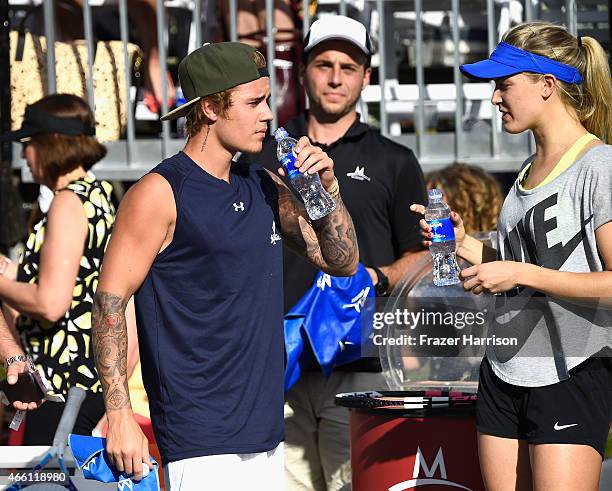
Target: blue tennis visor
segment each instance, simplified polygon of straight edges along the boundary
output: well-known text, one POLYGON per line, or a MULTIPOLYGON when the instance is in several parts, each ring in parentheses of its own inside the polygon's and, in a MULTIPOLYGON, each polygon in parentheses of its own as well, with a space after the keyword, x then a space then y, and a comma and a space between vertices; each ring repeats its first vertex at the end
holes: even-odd
POLYGON ((467 76, 472 78, 488 80, 507 77, 523 72, 528 72, 553 75, 560 80, 572 84, 581 84, 583 80, 578 70, 574 67, 556 61, 521 49, 501 41, 488 59, 474 63, 461 65, 460 70, 467 76))

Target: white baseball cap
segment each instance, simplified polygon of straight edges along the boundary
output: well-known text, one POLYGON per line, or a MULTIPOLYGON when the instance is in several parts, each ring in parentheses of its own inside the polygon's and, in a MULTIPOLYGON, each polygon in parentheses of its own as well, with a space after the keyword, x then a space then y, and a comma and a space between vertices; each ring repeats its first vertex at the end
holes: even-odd
POLYGON ((311 26, 304 40, 304 51, 307 52, 322 42, 334 39, 345 40, 355 45, 369 57, 372 50, 370 38, 364 25, 354 19, 341 15, 329 15, 316 20, 311 26))

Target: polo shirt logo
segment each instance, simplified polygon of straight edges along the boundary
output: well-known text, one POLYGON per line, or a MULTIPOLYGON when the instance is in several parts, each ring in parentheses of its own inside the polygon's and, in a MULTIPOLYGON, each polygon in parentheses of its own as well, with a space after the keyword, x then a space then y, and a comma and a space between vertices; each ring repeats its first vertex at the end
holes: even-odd
POLYGON ((270 237, 271 244, 274 245, 281 240, 281 237, 276 231, 275 221, 273 219, 272 226, 272 233, 270 237))
POLYGON ((233 203, 234 211, 236 212, 245 211, 244 203, 242 201, 238 203, 233 203))
POLYGON ((365 174, 365 166, 361 167, 357 165, 354 171, 346 174, 348 178, 349 177, 355 180, 356 180, 365 181, 363 180, 371 181, 371 178, 365 174))

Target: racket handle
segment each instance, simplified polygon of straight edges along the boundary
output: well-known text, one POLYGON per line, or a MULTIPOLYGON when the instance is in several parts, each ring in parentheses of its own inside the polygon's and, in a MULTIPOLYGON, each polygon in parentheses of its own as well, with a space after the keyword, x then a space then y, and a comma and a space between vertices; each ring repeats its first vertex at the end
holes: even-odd
POLYGON ((68 436, 71 433, 78 415, 80 408, 86 396, 86 393, 84 389, 77 387, 71 387, 68 392, 68 398, 65 406, 53 440, 53 445, 57 450, 59 456, 62 457, 67 444, 68 436))

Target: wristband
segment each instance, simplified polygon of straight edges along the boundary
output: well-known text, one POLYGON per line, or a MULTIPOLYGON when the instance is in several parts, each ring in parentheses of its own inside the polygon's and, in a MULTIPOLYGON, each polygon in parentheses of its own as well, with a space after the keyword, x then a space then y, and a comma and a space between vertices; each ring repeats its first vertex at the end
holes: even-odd
POLYGON ((378 268, 374 266, 369 267, 374 270, 377 276, 377 282, 374 286, 374 289, 377 296, 383 297, 389 295, 389 289, 390 285, 388 277, 378 268))
POLYGON ((12 364, 16 362, 24 362, 31 366, 33 365, 31 357, 27 355, 16 355, 10 357, 5 360, 5 367, 9 367, 12 364))

